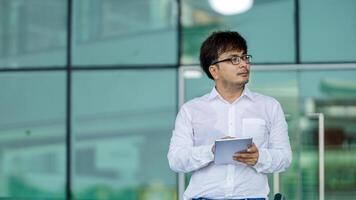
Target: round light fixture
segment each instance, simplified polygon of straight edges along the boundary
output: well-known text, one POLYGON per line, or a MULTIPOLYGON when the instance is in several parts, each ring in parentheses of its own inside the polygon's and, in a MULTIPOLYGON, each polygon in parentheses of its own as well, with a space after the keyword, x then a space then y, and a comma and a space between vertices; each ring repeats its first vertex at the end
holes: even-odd
POLYGON ((253 4, 253 0, 209 0, 209 2, 212 8, 217 12, 224 15, 231 15, 240 14, 247 11, 251 8, 253 4))

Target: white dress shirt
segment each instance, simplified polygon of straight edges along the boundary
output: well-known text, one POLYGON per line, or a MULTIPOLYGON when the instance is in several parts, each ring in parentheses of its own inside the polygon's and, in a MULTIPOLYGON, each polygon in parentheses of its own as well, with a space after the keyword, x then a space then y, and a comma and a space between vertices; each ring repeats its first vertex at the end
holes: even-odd
POLYGON ((168 154, 168 159, 171 169, 177 172, 193 172, 189 185, 184 194, 184 199, 187 200, 192 198, 203 197, 215 199, 234 198, 255 198, 262 197, 267 198, 269 191, 267 173, 281 172, 287 169, 292 161, 292 156, 288 133, 288 128, 283 111, 279 103, 273 98, 249 91, 246 86, 241 96, 232 103, 228 102, 221 97, 215 88, 210 93, 198 98, 193 99, 182 106, 177 116, 174 130, 172 136, 168 154), (232 165, 214 165, 214 156, 211 150, 215 140, 226 136, 239 137, 246 137, 251 136, 259 151, 259 157, 256 165, 252 167, 240 162, 232 165))

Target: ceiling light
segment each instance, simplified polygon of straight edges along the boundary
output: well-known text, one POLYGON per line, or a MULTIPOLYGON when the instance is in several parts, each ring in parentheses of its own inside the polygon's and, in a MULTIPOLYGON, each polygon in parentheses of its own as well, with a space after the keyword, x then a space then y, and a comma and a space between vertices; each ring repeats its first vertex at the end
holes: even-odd
POLYGON ((209 0, 210 6, 211 4, 212 9, 221 14, 226 15, 232 15, 239 14, 243 13, 247 11, 251 8, 253 4, 253 0, 209 0))

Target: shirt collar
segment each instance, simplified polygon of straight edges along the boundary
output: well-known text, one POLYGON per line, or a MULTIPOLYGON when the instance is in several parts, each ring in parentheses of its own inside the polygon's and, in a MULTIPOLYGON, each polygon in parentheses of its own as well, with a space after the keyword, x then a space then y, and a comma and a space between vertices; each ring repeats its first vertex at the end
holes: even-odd
MULTIPOLYGON (((242 93, 241 97, 245 96, 251 100, 252 100, 253 102, 254 98, 252 93, 246 85, 245 86, 245 87, 242 93)), ((209 95, 209 100, 212 100, 218 97, 221 97, 219 98, 223 99, 214 86, 209 95)))

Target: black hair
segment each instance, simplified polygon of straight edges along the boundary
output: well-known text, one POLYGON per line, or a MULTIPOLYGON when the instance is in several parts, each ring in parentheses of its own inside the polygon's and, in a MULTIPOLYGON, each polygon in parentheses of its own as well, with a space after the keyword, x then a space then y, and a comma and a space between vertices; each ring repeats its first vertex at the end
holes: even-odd
POLYGON ((246 41, 238 32, 230 31, 216 31, 218 32, 213 32, 202 44, 201 48, 200 49, 200 65, 201 67, 210 79, 214 79, 213 78, 209 71, 209 68, 212 63, 217 60, 220 55, 226 52, 235 50, 240 51, 242 50, 244 54, 247 54, 247 46, 246 41))

